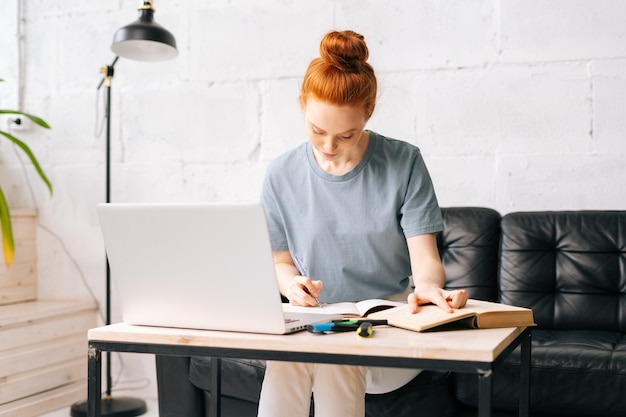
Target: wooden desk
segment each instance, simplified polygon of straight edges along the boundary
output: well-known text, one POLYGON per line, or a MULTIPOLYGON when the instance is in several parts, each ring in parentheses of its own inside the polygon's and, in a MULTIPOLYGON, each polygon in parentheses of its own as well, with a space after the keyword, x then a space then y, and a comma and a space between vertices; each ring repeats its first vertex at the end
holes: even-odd
MULTIPOLYGON (((328 335, 317 335, 306 332, 301 332, 289 335, 274 335, 137 326, 120 323, 89 330, 88 379, 88 416, 100 417, 101 399, 101 351, 131 352, 181 356, 203 356, 328 363, 427 369, 473 373, 477 374, 479 393, 479 417, 490 417, 492 402, 492 372, 517 345, 521 344, 520 417, 527 417, 529 412, 530 352, 530 330, 525 327, 420 333, 389 327, 376 327, 372 338, 359 338, 353 332, 328 335)), ((214 366, 212 376, 216 394, 220 392, 220 366, 214 366)), ((219 416, 220 409, 219 396, 215 394, 211 403, 212 415, 219 416)))

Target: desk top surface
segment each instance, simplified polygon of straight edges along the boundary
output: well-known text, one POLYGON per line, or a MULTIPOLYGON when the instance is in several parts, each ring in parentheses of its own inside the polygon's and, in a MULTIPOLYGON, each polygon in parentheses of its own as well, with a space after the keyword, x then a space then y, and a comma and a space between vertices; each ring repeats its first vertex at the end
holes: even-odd
POLYGON ((218 348, 246 349, 285 352, 323 352, 329 354, 428 359, 485 362, 493 362, 526 328, 510 328, 459 330, 421 333, 385 326, 376 326, 372 338, 360 338, 353 332, 318 335, 304 331, 287 335, 278 335, 172 328, 129 325, 124 322, 88 330, 88 340, 95 341, 117 343, 171 345, 182 345, 198 347, 208 346, 218 348))

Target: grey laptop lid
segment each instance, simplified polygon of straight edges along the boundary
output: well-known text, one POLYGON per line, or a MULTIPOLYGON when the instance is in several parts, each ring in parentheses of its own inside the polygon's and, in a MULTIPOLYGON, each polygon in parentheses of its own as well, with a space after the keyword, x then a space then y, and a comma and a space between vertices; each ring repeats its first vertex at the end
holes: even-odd
POLYGON ((124 203, 120 204, 100 204, 97 208, 113 282, 124 321, 131 324, 279 334, 303 329, 310 323, 327 321, 335 318, 327 315, 305 314, 286 320, 277 284, 263 208, 259 203, 217 204, 124 203))

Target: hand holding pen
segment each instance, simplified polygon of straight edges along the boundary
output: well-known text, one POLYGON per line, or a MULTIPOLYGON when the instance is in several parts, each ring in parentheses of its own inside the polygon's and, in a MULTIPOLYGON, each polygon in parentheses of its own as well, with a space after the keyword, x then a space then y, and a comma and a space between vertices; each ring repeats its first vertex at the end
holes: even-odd
POLYGON ((293 305, 306 306, 319 306, 320 304, 318 298, 321 293, 322 285, 323 287, 322 281, 312 281, 309 277, 303 276, 295 276, 292 283, 292 287, 287 297, 293 305))
POLYGON ((296 257, 293 257, 294 263, 300 275, 296 276, 293 281, 295 287, 293 290, 293 297, 289 297, 291 303, 304 306, 322 306, 318 298, 321 294, 323 283, 321 280, 312 281, 308 276, 308 271, 300 259, 296 257))

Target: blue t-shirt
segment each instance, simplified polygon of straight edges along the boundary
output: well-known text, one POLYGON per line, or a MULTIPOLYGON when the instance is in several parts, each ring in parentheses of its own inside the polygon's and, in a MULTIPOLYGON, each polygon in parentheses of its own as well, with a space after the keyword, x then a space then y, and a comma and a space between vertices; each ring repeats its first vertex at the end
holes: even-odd
POLYGON ((265 209, 272 249, 279 251, 288 250, 303 273, 314 280, 322 280, 324 284, 320 300, 326 302, 357 301, 370 298, 380 298, 399 293, 406 289, 411 270, 406 238, 443 230, 442 218, 430 177, 418 148, 406 142, 387 138, 371 131, 368 147, 363 158, 355 168, 346 174, 339 176, 325 173, 315 160, 311 144, 307 142, 280 156, 269 165, 263 185, 261 201, 265 209))

